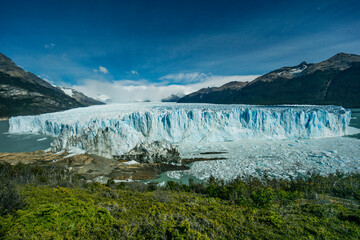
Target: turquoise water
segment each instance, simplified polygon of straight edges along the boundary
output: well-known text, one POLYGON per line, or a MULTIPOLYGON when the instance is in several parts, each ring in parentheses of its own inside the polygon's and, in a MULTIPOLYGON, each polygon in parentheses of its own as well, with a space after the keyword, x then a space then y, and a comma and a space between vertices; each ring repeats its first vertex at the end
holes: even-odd
POLYGON ((55 139, 52 137, 40 134, 8 134, 9 126, 9 121, 0 121, 0 152, 29 152, 46 149, 50 147, 50 143, 55 139))

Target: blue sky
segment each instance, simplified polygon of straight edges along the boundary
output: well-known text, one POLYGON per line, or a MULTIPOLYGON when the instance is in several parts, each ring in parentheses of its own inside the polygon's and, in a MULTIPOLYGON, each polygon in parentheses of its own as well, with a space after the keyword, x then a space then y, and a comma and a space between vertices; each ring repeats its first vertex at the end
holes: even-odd
POLYGON ((360 54, 360 0, 334 1, 330 0, 294 1, 210 1, 183 0, 179 1, 134 0, 128 1, 73 1, 0 0, 0 51, 11 58, 20 66, 56 84, 86 87, 89 82, 106 84, 113 83, 129 86, 143 86, 154 85, 159 86, 195 84, 214 79, 247 75, 260 75, 283 66, 295 65, 303 61, 318 62, 340 52, 360 54))

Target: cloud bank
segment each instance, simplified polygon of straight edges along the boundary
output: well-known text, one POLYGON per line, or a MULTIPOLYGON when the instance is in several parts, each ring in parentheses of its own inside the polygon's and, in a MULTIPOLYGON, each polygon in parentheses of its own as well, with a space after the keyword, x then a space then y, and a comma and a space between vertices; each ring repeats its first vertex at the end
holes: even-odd
POLYGON ((82 82, 82 84, 71 86, 75 89, 82 92, 86 95, 101 101, 114 102, 122 102, 145 101, 159 102, 172 94, 189 94, 202 88, 213 87, 218 87, 226 83, 233 81, 250 81, 259 76, 257 75, 248 75, 244 76, 240 75, 224 76, 208 75, 194 72, 191 78, 189 74, 182 74, 168 75, 159 79, 164 81, 157 84, 153 83, 149 83, 145 80, 136 81, 128 80, 120 80, 111 82, 107 82, 91 79, 87 79, 82 82), (179 82, 175 84, 170 84, 167 82, 174 82, 179 82), (196 74, 199 78, 193 78, 196 74), (186 84, 178 84, 181 82, 186 84))

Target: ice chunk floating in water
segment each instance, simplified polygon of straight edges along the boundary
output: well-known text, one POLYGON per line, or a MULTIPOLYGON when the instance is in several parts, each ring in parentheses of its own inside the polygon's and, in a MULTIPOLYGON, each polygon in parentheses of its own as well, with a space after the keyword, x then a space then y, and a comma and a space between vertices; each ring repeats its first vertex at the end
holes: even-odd
POLYGON ((57 136, 56 140, 52 144, 53 150, 81 150, 107 157, 127 153, 139 143, 145 142, 164 141, 178 145, 191 143, 202 144, 217 142, 232 142, 244 140, 283 139, 306 139, 342 136, 346 134, 351 115, 350 111, 338 106, 266 106, 232 105, 188 104, 122 104, 120 105, 109 105, 75 109, 61 112, 31 116, 14 117, 10 119, 10 133, 40 133, 57 136))
POLYGON ((225 157, 227 160, 207 161, 202 161, 196 162, 191 165, 189 170, 178 172, 167 172, 163 174, 175 179, 181 179, 185 180, 187 176, 193 176, 201 180, 205 180, 212 176, 225 180, 231 180, 239 176, 244 176, 263 177, 265 173, 268 177, 281 178, 286 178, 307 175, 307 171, 324 174, 335 173, 336 171, 347 172, 360 172, 360 139, 345 137, 334 137, 336 138, 310 139, 296 140, 292 139, 278 140, 256 140, 231 142, 218 144, 214 143, 208 143, 202 146, 197 146, 189 144, 181 146, 179 150, 184 158, 188 158, 209 157, 214 158, 225 157), (203 153, 218 151, 220 153, 216 154, 207 155, 203 153))

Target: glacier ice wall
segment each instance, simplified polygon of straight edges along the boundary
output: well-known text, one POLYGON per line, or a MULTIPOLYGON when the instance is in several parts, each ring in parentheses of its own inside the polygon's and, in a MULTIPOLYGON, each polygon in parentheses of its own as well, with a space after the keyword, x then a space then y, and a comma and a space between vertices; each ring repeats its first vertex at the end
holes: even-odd
POLYGON ((228 105, 194 104, 123 104, 121 105, 113 105, 97 106, 35 116, 28 116, 14 117, 10 119, 10 133, 42 133, 57 136, 56 140, 52 143, 52 150, 81 150, 107 157, 127 153, 139 143, 145 142, 164 141, 175 144, 190 143, 198 144, 210 142, 231 142, 249 139, 303 139, 332 137, 345 135, 350 121, 351 114, 349 110, 335 106, 272 106, 228 105))

